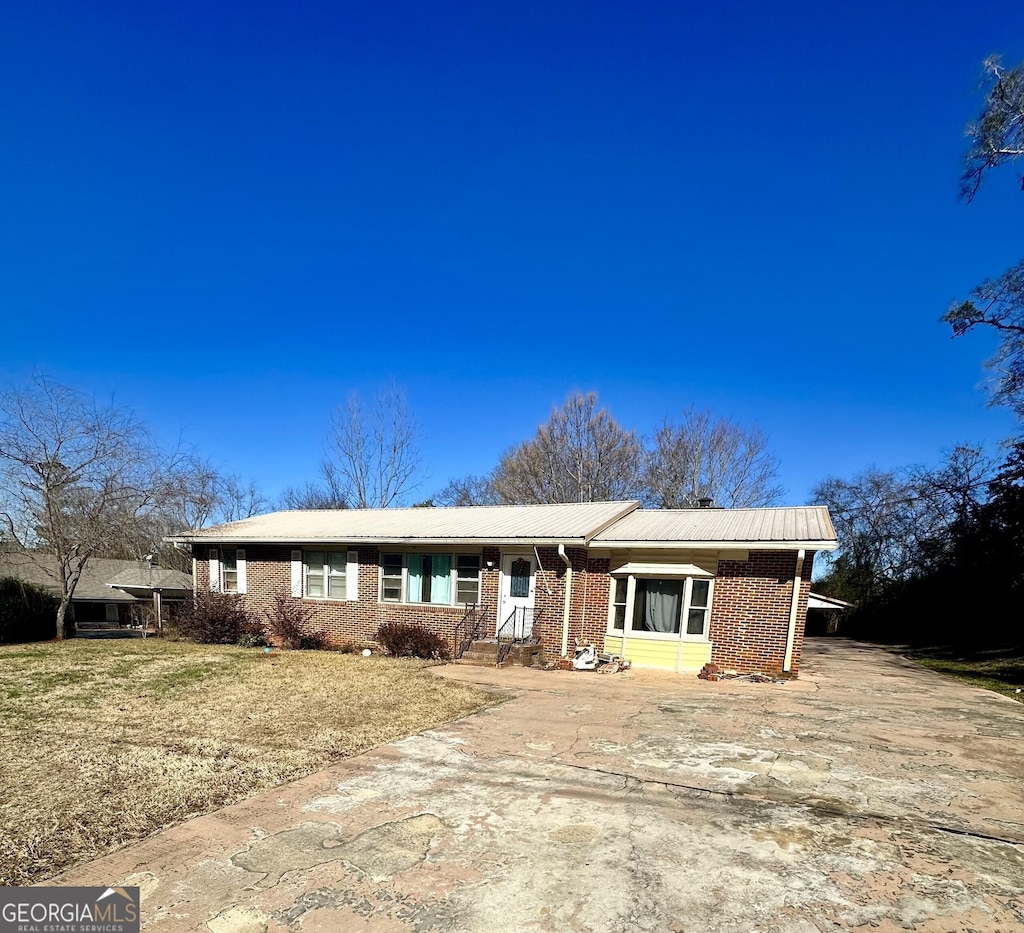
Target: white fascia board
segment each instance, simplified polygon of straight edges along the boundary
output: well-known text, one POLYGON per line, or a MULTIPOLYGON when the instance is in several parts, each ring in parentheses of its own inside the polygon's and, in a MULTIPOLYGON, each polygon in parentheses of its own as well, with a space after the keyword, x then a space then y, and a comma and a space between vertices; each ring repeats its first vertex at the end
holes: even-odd
POLYGON ((582 538, 549 537, 539 538, 454 538, 410 537, 342 537, 334 536, 322 538, 292 537, 271 538, 264 536, 175 536, 163 538, 168 543, 204 544, 211 546, 222 544, 241 544, 278 546, 293 544, 313 544, 322 545, 343 543, 357 545, 362 544, 377 545, 488 546, 556 546, 563 543, 567 546, 586 547, 588 542, 582 538))
POLYGON ((831 551, 839 547, 835 540, 801 541, 661 541, 637 540, 613 541, 601 540, 598 545, 601 550, 640 549, 679 549, 736 551, 741 550, 756 551, 802 550, 831 551))

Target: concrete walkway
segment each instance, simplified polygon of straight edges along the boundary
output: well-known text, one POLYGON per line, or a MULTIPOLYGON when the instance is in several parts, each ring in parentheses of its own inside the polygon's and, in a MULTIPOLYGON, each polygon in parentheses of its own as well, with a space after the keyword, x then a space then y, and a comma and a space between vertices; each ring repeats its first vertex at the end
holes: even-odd
POLYGON ((800 681, 783 685, 699 682, 693 678, 642 672, 608 675, 455 667, 436 669, 439 676, 480 683, 515 695, 509 703, 340 763, 314 776, 187 823, 60 877, 60 884, 140 884, 146 930, 277 931, 798 931, 846 930, 1008 931, 1024 929, 1024 705, 950 681, 882 651, 839 640, 808 642, 800 681))

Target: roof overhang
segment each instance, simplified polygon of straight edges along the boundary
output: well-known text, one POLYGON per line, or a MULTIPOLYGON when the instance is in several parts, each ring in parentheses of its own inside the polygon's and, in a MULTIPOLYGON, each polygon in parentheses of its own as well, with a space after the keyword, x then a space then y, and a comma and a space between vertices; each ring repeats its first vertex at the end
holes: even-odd
POLYGON ((567 546, 588 547, 588 538, 548 537, 496 538, 462 537, 422 537, 406 536, 402 537, 386 536, 361 537, 357 536, 341 537, 337 536, 323 537, 302 536, 283 538, 276 538, 245 536, 167 536, 163 540, 173 543, 218 545, 222 544, 287 546, 292 545, 323 545, 336 544, 357 545, 361 544, 374 545, 481 546, 556 546, 560 544, 567 546))
POLYGON ((690 577, 713 578, 714 574, 692 563, 654 562, 629 562, 615 567, 610 570, 611 575, 630 575, 638 577, 658 578, 673 577, 690 577))
POLYGON ((811 592, 808 598, 808 609, 813 609, 825 611, 842 611, 848 609, 856 608, 855 604, 832 597, 824 596, 811 592))
POLYGON ((675 550, 684 549, 699 550, 716 549, 724 551, 733 550, 760 551, 800 550, 831 551, 839 547, 836 540, 781 541, 760 540, 740 541, 701 540, 677 541, 625 540, 603 540, 594 544, 604 550, 613 550, 634 548, 675 550))
POLYGON ((118 585, 108 583, 106 586, 117 593, 123 593, 135 598, 151 597, 153 593, 159 591, 164 597, 177 598, 186 598, 192 595, 193 590, 176 587, 161 587, 118 585))

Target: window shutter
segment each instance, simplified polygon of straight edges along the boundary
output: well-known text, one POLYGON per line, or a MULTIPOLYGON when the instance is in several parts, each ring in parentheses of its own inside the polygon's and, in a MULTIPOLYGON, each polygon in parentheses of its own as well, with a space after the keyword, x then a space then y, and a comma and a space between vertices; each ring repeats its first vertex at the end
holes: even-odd
POLYGON ((220 565, 218 559, 218 552, 216 548, 209 548, 209 590, 215 592, 220 590, 220 565))
POLYGON ((237 549, 236 554, 237 580, 237 592, 244 595, 247 591, 247 584, 245 550, 241 549, 237 549))
POLYGON ((359 568, 357 551, 349 550, 347 554, 346 579, 346 599, 353 601, 358 600, 358 576, 359 568))
POLYGON ((302 597, 302 550, 291 550, 291 592, 293 597, 302 597))

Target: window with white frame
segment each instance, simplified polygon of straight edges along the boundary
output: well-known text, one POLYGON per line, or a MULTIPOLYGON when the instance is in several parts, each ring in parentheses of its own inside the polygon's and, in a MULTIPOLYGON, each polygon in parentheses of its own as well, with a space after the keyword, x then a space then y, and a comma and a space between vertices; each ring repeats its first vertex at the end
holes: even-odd
POLYGON ((608 628, 612 632, 627 632, 630 636, 707 638, 712 594, 712 580, 703 578, 679 577, 665 579, 629 576, 612 578, 608 628))
POLYGON ((223 592, 228 593, 236 593, 239 591, 238 582, 238 557, 236 549, 225 548, 222 552, 221 561, 221 587, 223 592))
POLYGON ((624 577, 613 578, 613 584, 611 604, 612 610, 612 629, 623 631, 624 626, 627 602, 628 584, 628 579, 624 577))
POLYGON ((381 555, 382 580, 381 597, 383 601, 400 602, 402 598, 403 558, 402 553, 386 553, 381 555))
POLYGON ((305 596, 341 600, 347 599, 348 581, 348 551, 304 551, 305 596))
POLYGON ((459 605, 479 602, 481 587, 481 560, 479 555, 462 555, 423 553, 382 552, 380 557, 381 575, 380 597, 382 601, 442 605, 459 605))
POLYGON ((481 559, 479 555, 457 555, 456 560, 456 604, 479 604, 481 592, 481 559))
POLYGON ((245 551, 240 548, 227 548, 220 550, 212 546, 208 551, 209 565, 209 587, 211 591, 241 594, 246 593, 246 566, 245 551))

